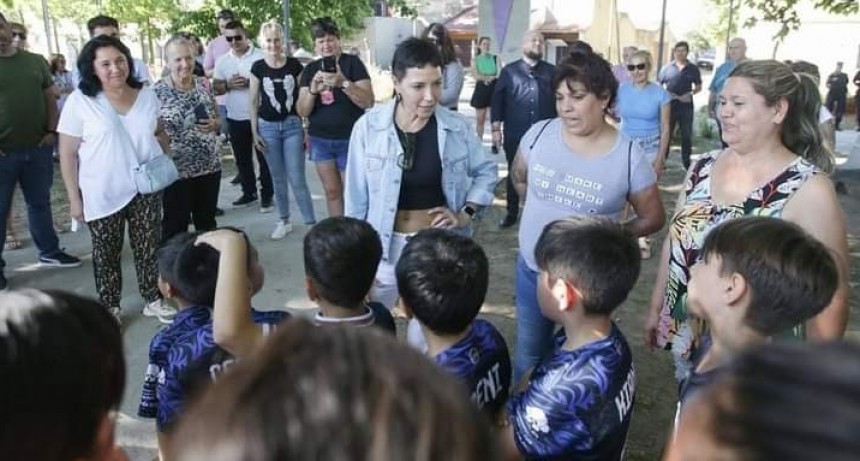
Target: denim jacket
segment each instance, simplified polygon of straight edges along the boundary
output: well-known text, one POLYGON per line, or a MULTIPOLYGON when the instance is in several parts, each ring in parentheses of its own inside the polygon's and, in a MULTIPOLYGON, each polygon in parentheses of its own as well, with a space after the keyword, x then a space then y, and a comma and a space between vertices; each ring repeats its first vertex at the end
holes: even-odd
MULTIPOLYGON (((383 249, 383 259, 388 259, 389 247, 393 234, 403 172, 398 163, 398 157, 403 151, 397 135, 393 119, 395 100, 387 103, 377 105, 366 113, 355 123, 350 139, 345 178, 345 216, 361 219, 371 224, 380 235, 383 249)), ((435 113, 437 121, 439 151, 442 165, 442 187, 448 208, 456 213, 468 202, 484 206, 491 204, 498 175, 496 162, 487 154, 466 118, 445 108, 437 107, 435 113)), ((467 234, 471 232, 471 227, 459 230, 467 234)))

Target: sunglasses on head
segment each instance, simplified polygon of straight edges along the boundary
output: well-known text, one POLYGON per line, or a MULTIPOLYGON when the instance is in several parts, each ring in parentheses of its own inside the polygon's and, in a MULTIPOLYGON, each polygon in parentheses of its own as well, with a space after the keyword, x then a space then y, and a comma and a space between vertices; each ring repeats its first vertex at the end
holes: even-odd
POLYGON ((629 64, 626 66, 628 71, 641 70, 645 70, 647 66, 644 62, 639 64, 629 64))
POLYGON ((23 32, 12 31, 12 36, 18 38, 22 40, 26 40, 27 38, 27 34, 23 32))
POLYGON ((245 38, 244 37, 240 35, 235 35, 237 36, 225 36, 225 38, 228 42, 241 41, 245 38))

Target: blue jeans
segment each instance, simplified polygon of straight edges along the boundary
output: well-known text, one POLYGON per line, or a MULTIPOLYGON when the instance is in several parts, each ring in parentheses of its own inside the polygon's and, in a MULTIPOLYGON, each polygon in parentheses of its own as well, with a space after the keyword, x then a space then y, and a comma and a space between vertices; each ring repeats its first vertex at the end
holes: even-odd
MULTIPOLYGON (((0 156, 0 237, 5 243, 6 235, 6 218, 10 211, 12 194, 17 183, 20 183, 26 203, 29 228, 33 241, 39 252, 39 257, 53 257, 60 251, 58 238, 54 229, 51 207, 50 194, 53 178, 53 147, 35 147, 24 149, 4 149, 4 154, 0 156)), ((0 271, 5 265, 5 261, 0 257, 0 271)), ((0 256, 2 255, 2 247, 0 247, 0 256)))
POLYGON ((516 344, 514 350, 514 367, 513 384, 518 385, 526 372, 537 365, 553 349, 553 340, 554 322, 543 316, 538 303, 537 288, 537 281, 538 273, 529 268, 520 254, 517 259, 516 270, 516 303, 517 327, 516 344))
POLYGON ((312 224, 316 222, 311 195, 307 184, 305 172, 305 160, 303 148, 303 130, 300 118, 295 116, 291 116, 280 122, 272 122, 260 119, 258 123, 259 134, 266 145, 265 156, 272 178, 275 198, 281 220, 288 221, 290 217, 289 190, 290 186, 296 198, 297 205, 303 216, 305 224, 312 224))
POLYGON ((340 171, 345 172, 347 160, 347 155, 349 147, 349 139, 342 140, 322 138, 311 136, 310 145, 310 156, 311 160, 318 163, 325 162, 335 161, 340 171))

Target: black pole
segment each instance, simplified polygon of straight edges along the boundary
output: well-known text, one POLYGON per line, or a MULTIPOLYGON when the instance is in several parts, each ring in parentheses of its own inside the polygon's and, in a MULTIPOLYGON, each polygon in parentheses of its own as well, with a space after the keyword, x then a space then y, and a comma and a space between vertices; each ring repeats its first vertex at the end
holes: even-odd
POLYGON ((659 44, 657 62, 657 67, 658 74, 662 67, 662 61, 664 53, 664 44, 665 28, 666 14, 667 0, 663 0, 662 5, 662 10, 660 30, 659 40, 659 44))

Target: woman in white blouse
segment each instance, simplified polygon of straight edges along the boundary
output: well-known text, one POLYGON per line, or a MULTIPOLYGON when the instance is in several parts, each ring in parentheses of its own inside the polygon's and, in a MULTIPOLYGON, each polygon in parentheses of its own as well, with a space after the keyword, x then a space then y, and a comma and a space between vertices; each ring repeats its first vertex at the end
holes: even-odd
POLYGON ((164 304, 158 289, 155 251, 160 242, 162 207, 160 193, 138 194, 132 175, 132 169, 167 151, 168 140, 158 120, 159 104, 153 91, 134 78, 133 62, 128 48, 117 38, 103 35, 91 39, 82 50, 78 63, 81 80, 78 88, 68 97, 58 125, 61 168, 70 203, 70 214, 73 219, 87 223, 92 237, 93 261, 96 288, 101 302, 119 319, 122 283, 121 274, 121 255, 126 224, 129 228, 129 238, 132 248, 140 293, 145 302, 143 315, 157 317, 164 323, 169 323, 176 311, 164 304))

